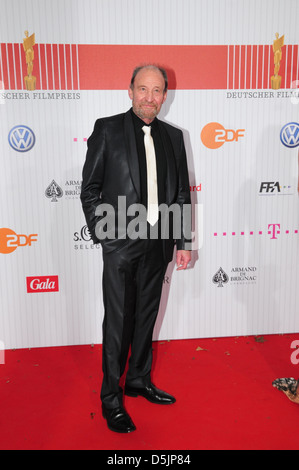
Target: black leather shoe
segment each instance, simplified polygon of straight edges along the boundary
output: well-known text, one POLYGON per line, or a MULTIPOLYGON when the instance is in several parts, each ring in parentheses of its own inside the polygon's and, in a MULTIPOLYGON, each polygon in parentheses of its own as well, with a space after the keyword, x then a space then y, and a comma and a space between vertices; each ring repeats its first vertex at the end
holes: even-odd
POLYGON ((132 432, 136 430, 136 428, 129 415, 122 406, 116 407, 118 408, 109 409, 102 405, 102 412, 103 416, 107 421, 108 428, 112 431, 120 433, 128 433, 132 432))
POLYGON ((142 396, 152 403, 159 404, 172 404, 176 402, 176 399, 172 396, 165 392, 156 388, 152 383, 150 386, 146 386, 142 388, 136 388, 131 386, 125 385, 125 395, 132 397, 142 396))

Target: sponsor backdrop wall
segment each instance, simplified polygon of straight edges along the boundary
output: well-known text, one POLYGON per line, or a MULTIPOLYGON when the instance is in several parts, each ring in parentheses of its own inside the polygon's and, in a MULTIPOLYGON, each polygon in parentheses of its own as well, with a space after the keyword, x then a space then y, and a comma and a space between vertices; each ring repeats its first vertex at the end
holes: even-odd
POLYGON ((127 90, 133 67, 141 63, 153 61, 165 66, 169 72, 170 90, 160 118, 183 129, 188 157, 194 218, 194 248, 192 265, 187 272, 177 272, 171 263, 165 277, 163 297, 154 339, 169 339, 294 332, 299 331, 299 277, 298 273, 299 219, 298 183, 299 118, 299 2, 295 0, 122 0, 1 0, 0 31, 0 148, 1 170, 0 201, 0 261, 1 289, 0 343, 6 348, 14 348, 96 343, 102 342, 101 249, 93 245, 86 227, 80 201, 81 172, 86 152, 86 142, 98 117, 124 112, 131 106, 127 90))

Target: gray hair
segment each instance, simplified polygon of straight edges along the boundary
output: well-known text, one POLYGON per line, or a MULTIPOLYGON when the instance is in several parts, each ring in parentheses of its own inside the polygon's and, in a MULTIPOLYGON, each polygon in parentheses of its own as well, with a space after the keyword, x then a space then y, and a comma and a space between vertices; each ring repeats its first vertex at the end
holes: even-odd
POLYGON ((163 77, 165 82, 164 92, 165 94, 168 88, 168 78, 166 70, 162 67, 157 65, 151 64, 146 64, 148 65, 144 65, 138 66, 134 69, 131 80, 130 84, 130 88, 133 89, 134 83, 136 76, 142 69, 146 68, 150 69, 154 69, 158 71, 162 74, 163 77))

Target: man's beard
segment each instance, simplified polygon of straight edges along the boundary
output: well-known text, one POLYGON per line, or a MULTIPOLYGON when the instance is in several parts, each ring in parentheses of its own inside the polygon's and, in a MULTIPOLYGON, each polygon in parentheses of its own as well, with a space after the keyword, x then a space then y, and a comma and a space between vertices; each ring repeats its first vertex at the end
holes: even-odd
POLYGON ((157 116, 159 111, 158 110, 156 106, 151 107, 153 108, 144 109, 141 104, 136 106, 133 102, 133 110, 137 116, 141 118, 142 119, 153 119, 157 116))

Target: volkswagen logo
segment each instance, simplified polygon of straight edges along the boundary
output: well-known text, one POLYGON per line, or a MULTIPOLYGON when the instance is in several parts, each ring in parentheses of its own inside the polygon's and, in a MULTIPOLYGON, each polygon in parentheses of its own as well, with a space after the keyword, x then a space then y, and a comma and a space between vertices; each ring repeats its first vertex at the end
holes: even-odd
POLYGON ((280 137, 281 141, 286 147, 290 148, 294 148, 298 146, 299 144, 299 124, 295 122, 293 122, 286 124, 281 130, 280 137))
POLYGON ((9 143, 11 147, 15 150, 19 152, 26 152, 32 149, 35 143, 35 136, 33 132, 29 127, 23 125, 19 125, 12 128, 9 133, 8 138, 9 143))

